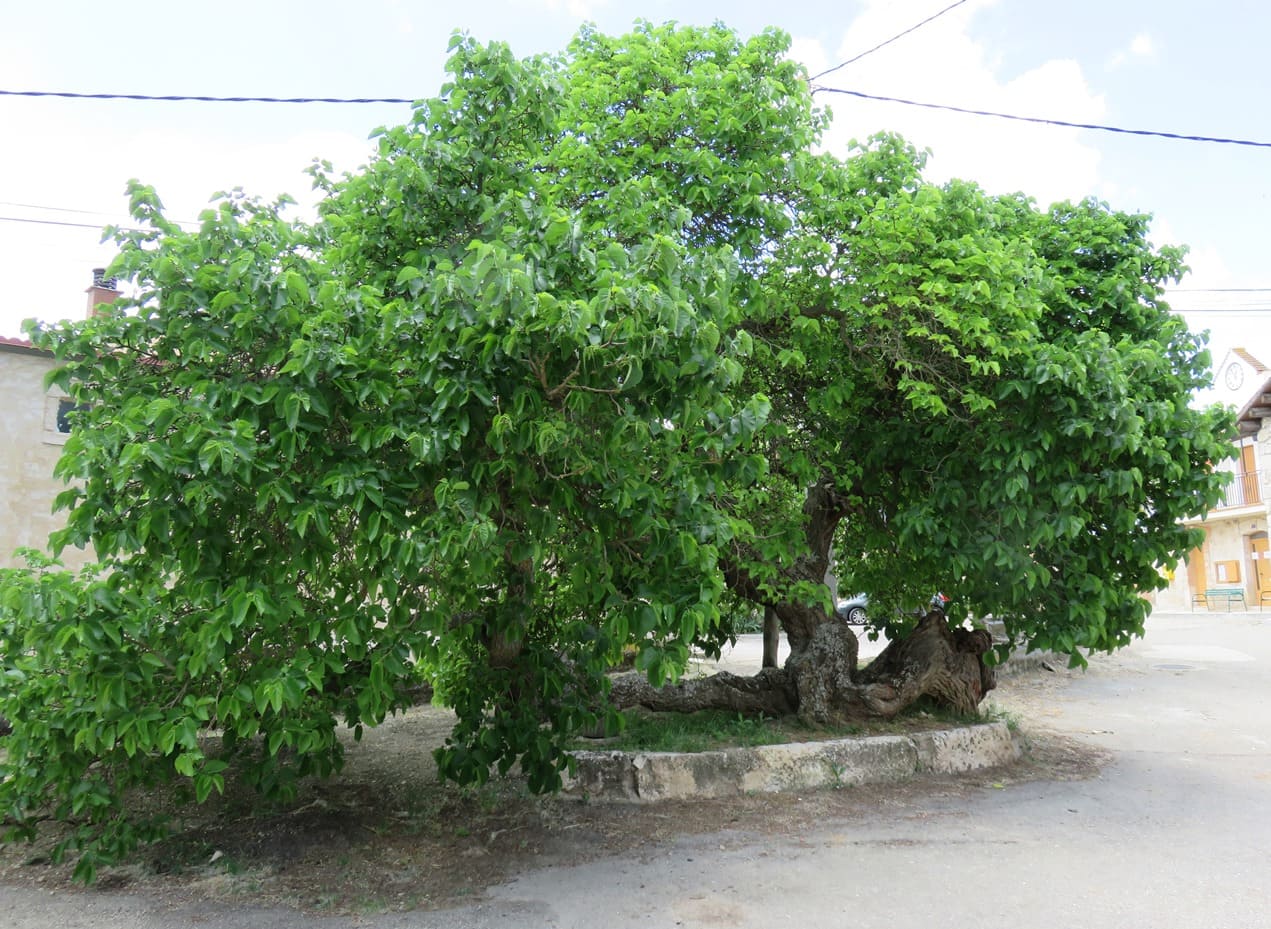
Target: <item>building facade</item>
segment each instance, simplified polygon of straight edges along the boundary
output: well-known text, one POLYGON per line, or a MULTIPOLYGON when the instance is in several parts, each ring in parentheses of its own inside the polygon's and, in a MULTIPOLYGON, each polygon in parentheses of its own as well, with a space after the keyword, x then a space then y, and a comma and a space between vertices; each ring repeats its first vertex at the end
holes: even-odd
MULTIPOLYGON (((53 369, 53 358, 24 340, 0 337, 0 393, 7 411, 0 421, 0 566, 8 567, 21 563, 14 551, 22 546, 45 550, 49 534, 63 524, 63 518, 53 513, 54 499, 66 486, 52 475, 69 431, 67 416, 71 403, 58 389, 46 390, 43 379, 53 369)), ((65 560, 73 565, 87 560, 87 553, 67 551, 65 560)))
MULTIPOLYGON (((0 567, 10 567, 23 563, 15 554, 16 549, 28 547, 46 551, 49 534, 64 525, 64 515, 52 512, 55 499, 67 486, 53 474, 70 430, 68 416, 74 404, 58 388, 45 388, 45 378, 55 367, 54 357, 23 339, 0 337, 0 397, 7 414, 0 418, 0 567)), ((93 313, 119 296, 113 281, 105 279, 101 270, 96 268, 88 295, 88 313, 93 313)), ((92 552, 69 549, 62 554, 63 563, 76 567, 93 559, 92 552)))
POLYGON ((1271 519, 1271 369, 1244 349, 1232 349, 1218 367, 1213 399, 1236 407, 1239 426, 1238 457, 1216 466, 1232 475, 1221 503, 1202 518, 1188 523, 1206 534, 1201 545, 1192 551, 1171 579, 1170 586, 1155 597, 1158 610, 1214 610, 1271 608, 1271 554, 1267 535, 1271 519))

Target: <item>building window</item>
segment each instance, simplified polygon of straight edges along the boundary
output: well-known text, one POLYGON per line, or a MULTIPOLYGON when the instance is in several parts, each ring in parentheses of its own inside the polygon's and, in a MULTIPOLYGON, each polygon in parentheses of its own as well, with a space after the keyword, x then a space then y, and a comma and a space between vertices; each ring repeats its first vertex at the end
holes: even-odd
POLYGON ((82 404, 76 404, 73 400, 65 398, 61 398, 58 402, 56 417, 56 429, 58 433, 67 434, 71 431, 71 413, 84 407, 82 404))
POLYGON ((63 445, 70 434, 75 418, 74 413, 84 407, 70 398, 51 394, 46 396, 43 423, 43 441, 48 444, 63 445))

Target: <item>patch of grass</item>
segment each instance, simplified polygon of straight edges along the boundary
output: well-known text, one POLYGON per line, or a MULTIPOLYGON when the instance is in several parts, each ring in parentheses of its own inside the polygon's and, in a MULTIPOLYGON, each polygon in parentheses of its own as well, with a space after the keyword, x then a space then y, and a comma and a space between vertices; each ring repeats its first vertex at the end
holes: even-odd
POLYGON ((498 784, 488 782, 477 787, 468 787, 460 788, 460 795, 467 801, 475 804, 483 815, 493 815, 499 808, 505 799, 503 788, 498 784))
POLYGON ((763 730, 762 720, 748 719, 739 714, 722 711, 704 711, 690 714, 649 712, 638 707, 621 712, 623 723, 619 732, 601 740, 579 739, 575 747, 582 749, 603 745, 605 749, 632 751, 699 752, 725 744, 739 745, 758 744, 753 741, 763 730))
POLYGON ((621 731, 604 739, 578 739, 574 747, 581 750, 598 749, 626 751, 696 752, 774 744, 826 740, 847 737, 905 733, 955 725, 969 725, 999 718, 994 710, 970 714, 960 713, 933 701, 921 700, 893 719, 864 721, 845 726, 818 726, 806 724, 797 718, 748 717, 736 712, 711 710, 688 713, 658 713, 639 708, 628 709, 621 714, 624 724, 621 731))
POLYGON ((1020 733, 1022 724, 1020 716, 1016 713, 991 702, 984 705, 981 716, 981 721, 997 721, 1005 723, 1009 731, 1015 734, 1020 733))
POLYGON ((763 622, 764 614, 762 609, 746 609, 737 611, 731 618, 731 630, 735 635, 746 634, 757 634, 763 632, 763 622))
POLYGON ((985 708, 966 713, 940 703, 929 697, 921 697, 896 718, 901 719, 912 717, 918 717, 938 722, 959 725, 967 725, 985 722, 995 717, 985 708))
MULTIPOLYGON (((796 719, 772 719, 764 717, 748 717, 739 713, 720 710, 709 710, 692 713, 660 713, 634 708, 623 712, 624 725, 621 732, 603 740, 579 740, 576 747, 582 749, 601 747, 625 751, 699 752, 731 747, 745 747, 831 737, 836 733, 823 733, 819 735, 796 719)), ((842 730, 837 735, 851 735, 852 731, 842 730)))

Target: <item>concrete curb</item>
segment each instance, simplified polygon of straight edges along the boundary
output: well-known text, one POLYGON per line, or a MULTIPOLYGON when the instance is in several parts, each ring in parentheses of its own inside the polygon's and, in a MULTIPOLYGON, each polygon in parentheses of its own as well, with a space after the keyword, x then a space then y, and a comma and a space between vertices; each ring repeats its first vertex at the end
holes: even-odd
POLYGON ((922 772, 957 773, 1013 762, 1019 758, 1020 750, 1005 722, 994 722, 938 731, 762 746, 696 753, 576 751, 577 773, 566 779, 564 795, 594 801, 636 802, 733 796, 750 793, 774 793, 833 786, 848 786, 899 781, 922 772))

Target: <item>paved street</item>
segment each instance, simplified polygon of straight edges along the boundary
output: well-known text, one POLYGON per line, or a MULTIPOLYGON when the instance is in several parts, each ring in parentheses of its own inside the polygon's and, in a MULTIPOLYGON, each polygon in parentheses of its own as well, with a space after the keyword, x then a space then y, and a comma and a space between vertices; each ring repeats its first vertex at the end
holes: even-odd
POLYGON ((92 927, 519 927, 875 927, 1119 927, 1258 929, 1271 926, 1271 615, 1198 613, 1154 616, 1146 639, 1116 656, 1096 659, 1087 675, 1026 687, 1031 698, 1013 702, 1008 681, 999 700, 1021 714, 1026 728, 1043 726, 1109 752, 1111 759, 1096 778, 1012 783, 930 796, 916 792, 894 794, 886 807, 844 821, 825 821, 814 831, 775 839, 756 834, 723 833, 679 840, 630 857, 527 872, 465 908, 443 912, 312 919, 281 911, 240 910, 210 905, 172 911, 158 901, 97 891, 56 896, 0 887, 0 928, 33 929, 92 927))
MULTIPOLYGON (((1096 780, 1033 783, 975 793, 969 801, 923 801, 861 821, 831 824, 799 841, 750 844, 721 853, 709 837, 677 847, 642 865, 600 861, 587 867, 527 874, 495 897, 511 924, 557 926, 799 926, 980 927, 993 924, 1017 927, 1271 927, 1271 619, 1256 614, 1197 614, 1156 616, 1144 641, 1117 656, 1097 660, 1037 722, 1112 751, 1113 760, 1096 780)), ((468 912, 436 925, 500 925, 499 918, 468 912)))

